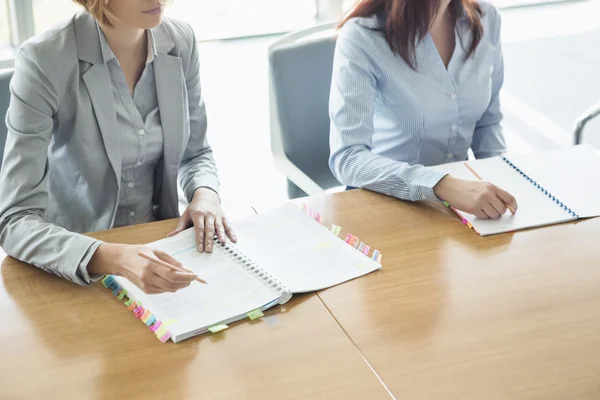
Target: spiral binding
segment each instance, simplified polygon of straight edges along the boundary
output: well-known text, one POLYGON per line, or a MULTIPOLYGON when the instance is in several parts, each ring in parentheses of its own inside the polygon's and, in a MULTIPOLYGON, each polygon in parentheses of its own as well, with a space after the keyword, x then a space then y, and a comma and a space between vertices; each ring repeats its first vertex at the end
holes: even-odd
POLYGON ((502 156, 502 159, 506 162, 522 176, 541 191, 545 195, 553 201, 569 214, 575 218, 579 218, 578 214, 557 198, 542 186, 526 174, 506 157, 507 156, 502 156))
POLYGON ((216 235, 215 238, 215 243, 219 243, 221 247, 227 254, 231 258, 256 277, 267 286, 278 294, 283 294, 280 304, 283 304, 290 300, 292 293, 279 281, 263 270, 254 262, 242 253, 232 243, 228 242, 224 244, 218 242, 216 235))

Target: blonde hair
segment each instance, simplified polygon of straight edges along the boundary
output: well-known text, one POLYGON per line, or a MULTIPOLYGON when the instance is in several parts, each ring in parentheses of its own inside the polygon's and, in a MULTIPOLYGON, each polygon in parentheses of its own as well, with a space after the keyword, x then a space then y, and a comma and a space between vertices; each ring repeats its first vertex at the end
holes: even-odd
POLYGON ((92 15, 99 21, 107 25, 111 25, 106 16, 104 12, 105 0, 72 0, 76 3, 82 6, 87 11, 92 15))

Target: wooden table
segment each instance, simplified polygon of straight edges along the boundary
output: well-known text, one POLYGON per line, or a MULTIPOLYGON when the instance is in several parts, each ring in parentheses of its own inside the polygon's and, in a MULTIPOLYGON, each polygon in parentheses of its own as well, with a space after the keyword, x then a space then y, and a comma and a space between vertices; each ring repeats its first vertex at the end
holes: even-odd
POLYGON ((449 212, 422 204, 411 204, 363 191, 354 191, 308 200, 307 204, 365 242, 379 249, 383 255, 383 269, 379 272, 320 293, 320 297, 384 382, 398 399, 600 399, 600 218, 521 232, 483 238, 466 228, 449 212))
MULTIPOLYGON (((296 298, 282 308, 267 312, 266 317, 254 323, 242 322, 219 334, 193 338, 178 344, 161 344, 109 291, 98 284, 83 288, 4 256, 0 271, 0 399, 107 399, 111 398, 150 399, 242 399, 333 398, 390 399, 388 393, 351 342, 315 294, 296 298)), ((93 236, 106 240, 127 243, 145 243, 162 237, 174 227, 175 222, 170 221, 99 233, 93 236)))

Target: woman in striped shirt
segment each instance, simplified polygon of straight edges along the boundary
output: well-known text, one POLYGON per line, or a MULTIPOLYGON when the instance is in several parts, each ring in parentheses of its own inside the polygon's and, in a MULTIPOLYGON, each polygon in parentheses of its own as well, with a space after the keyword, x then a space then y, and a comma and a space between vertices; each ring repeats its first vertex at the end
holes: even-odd
POLYGON ((330 100, 331 134, 330 166, 337 179, 351 187, 361 187, 406 200, 445 200, 456 208, 483 218, 497 218, 505 213, 508 205, 517 210, 517 202, 512 195, 488 182, 465 180, 437 171, 428 166, 467 160, 469 148, 478 159, 500 155, 506 148, 500 124, 502 117, 498 95, 503 82, 503 60, 500 42, 500 15, 492 5, 474 0, 361 0, 342 22, 335 53, 330 100))

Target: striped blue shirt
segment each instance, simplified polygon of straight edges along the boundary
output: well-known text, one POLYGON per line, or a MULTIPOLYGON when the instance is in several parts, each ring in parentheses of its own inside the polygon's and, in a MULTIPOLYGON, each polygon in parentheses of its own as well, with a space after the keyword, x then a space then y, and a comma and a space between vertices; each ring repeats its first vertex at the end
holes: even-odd
POLYGON ((471 39, 470 25, 463 14, 456 22, 456 46, 447 70, 430 35, 423 37, 416 46, 416 71, 391 51, 381 32, 374 30, 379 27, 377 17, 351 19, 340 31, 336 46, 329 106, 331 122, 330 145, 331 149, 330 168, 339 181, 348 186, 364 188, 407 200, 437 200, 433 188, 445 174, 427 167, 467 159, 470 148, 477 158, 496 156, 507 150, 500 125, 502 117, 498 95, 503 83, 503 60, 500 42, 500 15, 494 7, 481 1, 483 37, 473 57, 466 58, 471 39))

